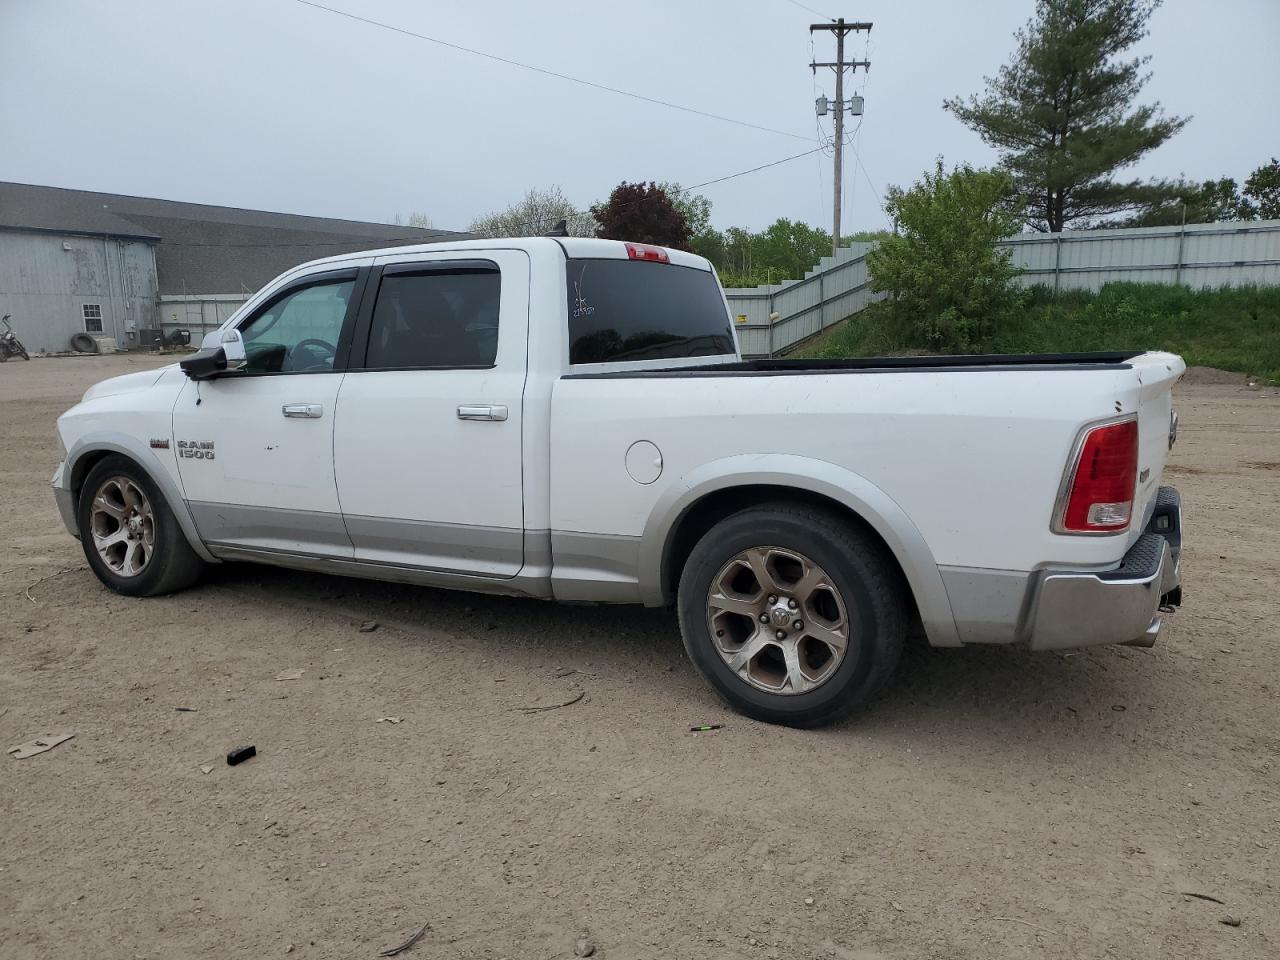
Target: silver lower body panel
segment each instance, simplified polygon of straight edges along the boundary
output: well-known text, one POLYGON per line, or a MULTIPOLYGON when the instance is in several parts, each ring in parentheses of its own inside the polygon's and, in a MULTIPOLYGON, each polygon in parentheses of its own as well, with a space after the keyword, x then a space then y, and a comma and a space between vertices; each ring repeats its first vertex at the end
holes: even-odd
POLYGON ((63 523, 69 533, 78 539, 80 535, 76 515, 76 507, 74 491, 64 485, 64 475, 65 463, 60 463, 51 481, 56 505, 63 523))
POLYGON ((219 559, 229 561, 249 561, 291 569, 399 583, 490 594, 551 599, 550 579, 541 567, 534 575, 520 575, 503 579, 482 577, 351 558, 314 555, 228 544, 210 544, 211 548, 219 559))
POLYGON ((1163 624, 1162 614, 1180 605, 1181 506, 1176 489, 1163 487, 1144 533, 1116 566, 1105 570, 1080 570, 1049 568, 1033 571, 1013 571, 948 567, 940 568, 961 640, 966 643, 1016 644, 1039 650, 1067 649, 1103 644, 1153 645, 1163 624))

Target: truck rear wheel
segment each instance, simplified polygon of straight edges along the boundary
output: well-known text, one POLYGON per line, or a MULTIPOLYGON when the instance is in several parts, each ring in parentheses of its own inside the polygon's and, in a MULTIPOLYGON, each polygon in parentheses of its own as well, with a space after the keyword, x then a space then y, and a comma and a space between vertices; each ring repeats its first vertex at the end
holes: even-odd
POLYGON ((92 467, 81 489, 77 515, 81 542, 91 569, 108 588, 127 596, 152 596, 178 591, 195 582, 205 566, 187 541, 163 495, 145 471, 126 457, 111 454, 92 467))
POLYGON ((746 509, 719 522, 696 543, 681 574, 677 608, 686 651, 707 681, 735 709, 757 720, 799 727, 814 727, 834 722, 870 700, 889 679, 899 660, 906 632, 906 600, 896 565, 881 543, 834 512, 799 504, 772 503, 746 509))

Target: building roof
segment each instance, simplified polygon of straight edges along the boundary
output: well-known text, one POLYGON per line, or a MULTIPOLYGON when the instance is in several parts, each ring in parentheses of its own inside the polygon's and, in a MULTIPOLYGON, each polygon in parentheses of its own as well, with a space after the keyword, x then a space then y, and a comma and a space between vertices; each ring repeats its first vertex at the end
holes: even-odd
POLYGON ((470 236, 457 232, 298 215, 7 182, 0 182, 0 229, 4 228, 134 239, 155 244, 160 294, 208 295, 253 292, 274 277, 301 262, 369 248, 427 243, 470 236))

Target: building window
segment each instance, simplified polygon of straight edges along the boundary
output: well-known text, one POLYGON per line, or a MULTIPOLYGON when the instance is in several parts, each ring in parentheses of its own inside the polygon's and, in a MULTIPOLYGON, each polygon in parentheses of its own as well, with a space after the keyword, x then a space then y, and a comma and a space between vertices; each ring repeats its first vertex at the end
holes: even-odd
POLYGON ((89 333, 99 333, 103 332, 103 324, 101 306, 100 304, 82 304, 82 312, 85 331, 89 333))

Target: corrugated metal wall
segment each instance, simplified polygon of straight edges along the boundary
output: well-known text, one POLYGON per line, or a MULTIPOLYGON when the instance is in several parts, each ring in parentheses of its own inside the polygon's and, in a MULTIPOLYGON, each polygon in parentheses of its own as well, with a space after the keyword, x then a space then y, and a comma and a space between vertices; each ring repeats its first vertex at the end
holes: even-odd
MULTIPOLYGON (((1012 262, 1023 270, 1017 281, 1025 286, 1042 285, 1058 289, 1099 289, 1106 283, 1118 281, 1177 284, 1199 287, 1280 284, 1280 221, 1267 221, 1106 230, 1020 235, 999 244, 1011 251, 1012 262)), ((833 257, 826 257, 802 280, 756 288, 726 290, 729 307, 736 320, 741 352, 749 357, 773 355, 857 312, 881 295, 871 293, 865 256, 874 244, 855 244, 833 257), (776 322, 768 322, 772 312, 779 314, 776 322)))
POLYGON ((0 315, 8 313, 15 333, 30 353, 68 351, 70 336, 85 331, 82 306, 97 303, 101 308, 103 336, 114 337, 121 349, 136 345, 136 330, 155 326, 158 288, 152 249, 146 242, 106 238, 0 230, 0 315))
POLYGON ((166 335, 177 328, 190 330, 192 344, 198 344, 204 334, 217 328, 235 312, 252 294, 240 294, 175 296, 161 295, 159 299, 160 328, 166 335))

